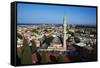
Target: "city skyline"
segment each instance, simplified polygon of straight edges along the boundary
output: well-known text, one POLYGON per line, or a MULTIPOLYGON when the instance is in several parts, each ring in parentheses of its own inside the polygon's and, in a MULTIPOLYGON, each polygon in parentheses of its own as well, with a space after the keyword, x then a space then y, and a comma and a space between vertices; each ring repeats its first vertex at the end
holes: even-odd
POLYGON ((47 5, 31 4, 22 4, 18 3, 17 8, 17 24, 31 24, 29 23, 33 24, 37 23, 35 24, 41 24, 39 23, 44 24, 63 24, 63 16, 66 16, 67 18, 68 24, 80 24, 87 25, 85 24, 90 25, 88 24, 92 25, 96 25, 96 8, 94 7, 84 7, 68 6, 61 6, 47 5))

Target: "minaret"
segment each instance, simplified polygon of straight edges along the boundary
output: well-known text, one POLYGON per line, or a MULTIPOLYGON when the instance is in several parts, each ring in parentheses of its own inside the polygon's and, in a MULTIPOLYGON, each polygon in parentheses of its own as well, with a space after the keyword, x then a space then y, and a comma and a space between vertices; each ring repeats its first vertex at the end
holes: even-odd
POLYGON ((63 41, 63 47, 65 51, 67 49, 66 42, 66 36, 67 30, 66 32, 67 24, 66 16, 64 16, 63 23, 64 34, 63 41))

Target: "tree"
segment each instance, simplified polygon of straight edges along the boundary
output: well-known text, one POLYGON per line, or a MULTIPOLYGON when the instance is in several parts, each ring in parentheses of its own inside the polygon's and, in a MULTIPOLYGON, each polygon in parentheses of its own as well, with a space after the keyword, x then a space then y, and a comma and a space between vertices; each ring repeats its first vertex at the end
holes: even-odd
POLYGON ((57 62, 64 62, 64 55, 59 55, 57 58, 57 62))
POLYGON ((21 39, 23 38, 21 34, 17 33, 17 37, 21 39))
POLYGON ((22 53, 21 64, 32 64, 32 54, 30 48, 28 44, 27 39, 24 38, 23 41, 23 48, 22 53))
POLYGON ((33 29, 32 32, 37 33, 38 33, 37 29, 33 29))
POLYGON ((36 50, 36 45, 34 41, 32 41, 31 51, 33 54, 36 50))
POLYGON ((46 37, 45 35, 45 40, 44 41, 47 45, 51 45, 50 44, 54 38, 55 37, 49 36, 51 37, 46 37))
POLYGON ((22 57, 22 48, 20 47, 21 48, 17 48, 17 56, 20 60, 22 57))
POLYGON ((96 60, 97 60, 97 47, 94 47, 92 51, 91 52, 91 56, 93 61, 96 60))
POLYGON ((47 63, 46 54, 46 52, 41 52, 41 63, 47 63))
POLYGON ((71 36, 74 36, 74 33, 71 31, 66 32, 69 34, 71 34, 71 36))

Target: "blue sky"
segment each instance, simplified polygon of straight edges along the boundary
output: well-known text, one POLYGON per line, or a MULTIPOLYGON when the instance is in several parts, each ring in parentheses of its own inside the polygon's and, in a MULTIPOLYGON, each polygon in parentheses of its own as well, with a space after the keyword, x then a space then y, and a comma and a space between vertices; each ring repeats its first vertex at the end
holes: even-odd
POLYGON ((41 24, 39 23, 44 24, 42 23, 49 24, 63 24, 63 16, 66 16, 67 18, 67 23, 72 24, 87 24, 96 25, 96 8, 87 7, 83 7, 69 6, 61 6, 49 5, 29 4, 18 3, 17 8, 17 22, 18 24, 22 24, 24 23, 26 24, 31 23, 36 24, 34 23, 41 24))

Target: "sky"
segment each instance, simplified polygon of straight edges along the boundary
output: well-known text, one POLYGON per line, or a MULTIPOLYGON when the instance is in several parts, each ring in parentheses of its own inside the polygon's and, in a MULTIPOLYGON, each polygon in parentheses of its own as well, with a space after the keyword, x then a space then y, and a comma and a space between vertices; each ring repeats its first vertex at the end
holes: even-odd
POLYGON ((38 4, 30 4, 18 3, 17 6, 17 23, 20 24, 31 24, 29 23, 34 24, 63 24, 63 17, 66 16, 67 22, 69 24, 80 24, 87 25, 85 24, 90 25, 90 24, 92 25, 96 25, 96 8, 90 7, 81 7, 71 6, 67 6, 51 5, 46 5, 40 4, 42 5, 38 4))

